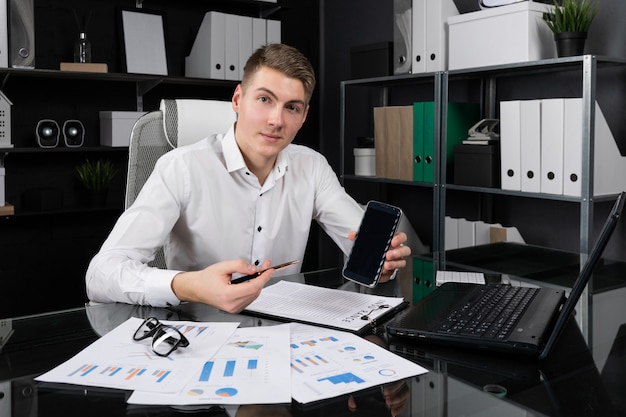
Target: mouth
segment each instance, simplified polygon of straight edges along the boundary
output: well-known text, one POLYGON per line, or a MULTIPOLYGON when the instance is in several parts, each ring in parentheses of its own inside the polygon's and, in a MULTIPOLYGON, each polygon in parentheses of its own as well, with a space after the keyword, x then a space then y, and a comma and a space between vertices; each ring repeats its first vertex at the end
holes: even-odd
POLYGON ((275 142, 281 140, 281 136, 277 134, 267 133, 261 133, 261 136, 265 139, 269 141, 275 142))

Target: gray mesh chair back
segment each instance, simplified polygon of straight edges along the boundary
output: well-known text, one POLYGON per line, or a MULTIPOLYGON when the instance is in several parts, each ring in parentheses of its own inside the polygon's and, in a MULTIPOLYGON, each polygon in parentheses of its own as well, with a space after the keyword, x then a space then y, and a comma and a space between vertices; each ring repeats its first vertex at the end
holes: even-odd
MULTIPOLYGON (((175 147, 192 143, 212 134, 226 132, 235 120, 236 116, 229 102, 208 100, 181 99, 163 99, 161 103, 160 110, 147 113, 138 119, 131 132, 125 201, 125 208, 130 207, 137 197, 147 179, 151 174, 158 159, 175 147)), ((151 265, 161 268, 166 268, 164 252, 160 249, 151 265)))

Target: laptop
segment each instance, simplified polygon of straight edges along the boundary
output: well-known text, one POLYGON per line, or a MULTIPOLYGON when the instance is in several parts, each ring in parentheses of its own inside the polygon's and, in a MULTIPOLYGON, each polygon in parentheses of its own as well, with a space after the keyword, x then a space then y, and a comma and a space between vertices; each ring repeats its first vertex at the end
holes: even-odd
POLYGON ((618 196, 597 240, 577 278, 567 298, 564 291, 551 288, 536 288, 449 282, 438 287, 416 304, 400 313, 386 324, 386 330, 389 336, 411 339, 415 341, 445 344, 545 358, 549 353, 577 304, 616 227, 624 207, 625 192, 621 192, 618 196), (516 303, 523 307, 522 311, 513 311, 511 318, 491 320, 487 325, 479 323, 481 319, 488 317, 495 311, 511 312, 512 306, 516 303), (480 312, 473 307, 477 304, 486 305, 487 312, 480 312), (494 292, 503 297, 495 301, 494 292))

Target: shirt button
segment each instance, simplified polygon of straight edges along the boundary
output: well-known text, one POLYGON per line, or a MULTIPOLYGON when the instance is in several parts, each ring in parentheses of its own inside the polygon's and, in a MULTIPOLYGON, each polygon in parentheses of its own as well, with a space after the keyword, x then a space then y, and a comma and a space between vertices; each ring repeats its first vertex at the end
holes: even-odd
POLYGON ((260 232, 261 232, 262 228, 261 226, 258 226, 257 231, 260 232))
POLYGON ((260 262, 261 261, 257 260, 254 262, 255 266, 258 266, 260 262))

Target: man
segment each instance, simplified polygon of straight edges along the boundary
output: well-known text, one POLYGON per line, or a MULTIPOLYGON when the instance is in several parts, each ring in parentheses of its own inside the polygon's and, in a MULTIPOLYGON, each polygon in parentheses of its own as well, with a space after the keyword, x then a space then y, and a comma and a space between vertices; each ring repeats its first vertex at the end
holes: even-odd
MULTIPOLYGON (((230 285, 232 274, 249 274, 268 268, 272 261, 278 263, 303 259, 312 219, 317 221, 344 253, 348 253, 363 213, 362 208, 344 190, 324 157, 311 149, 291 143, 306 119, 315 83, 314 72, 308 60, 297 50, 286 45, 274 44, 260 48, 247 61, 242 82, 235 89, 231 102, 238 120, 226 134, 217 134, 191 145, 172 150, 161 158, 132 206, 123 213, 99 252, 91 261, 86 276, 86 286, 89 299, 96 302, 119 302, 157 306, 176 305, 182 301, 202 302, 228 312, 239 312, 255 299, 276 270, 271 269, 246 283, 230 285), (161 246, 165 247, 168 270, 153 268, 147 265, 161 246)), ((384 267, 384 282, 397 268, 405 267, 404 257, 411 255, 404 232, 394 236, 384 267)), ((298 272, 293 266, 289 272, 298 272)))

